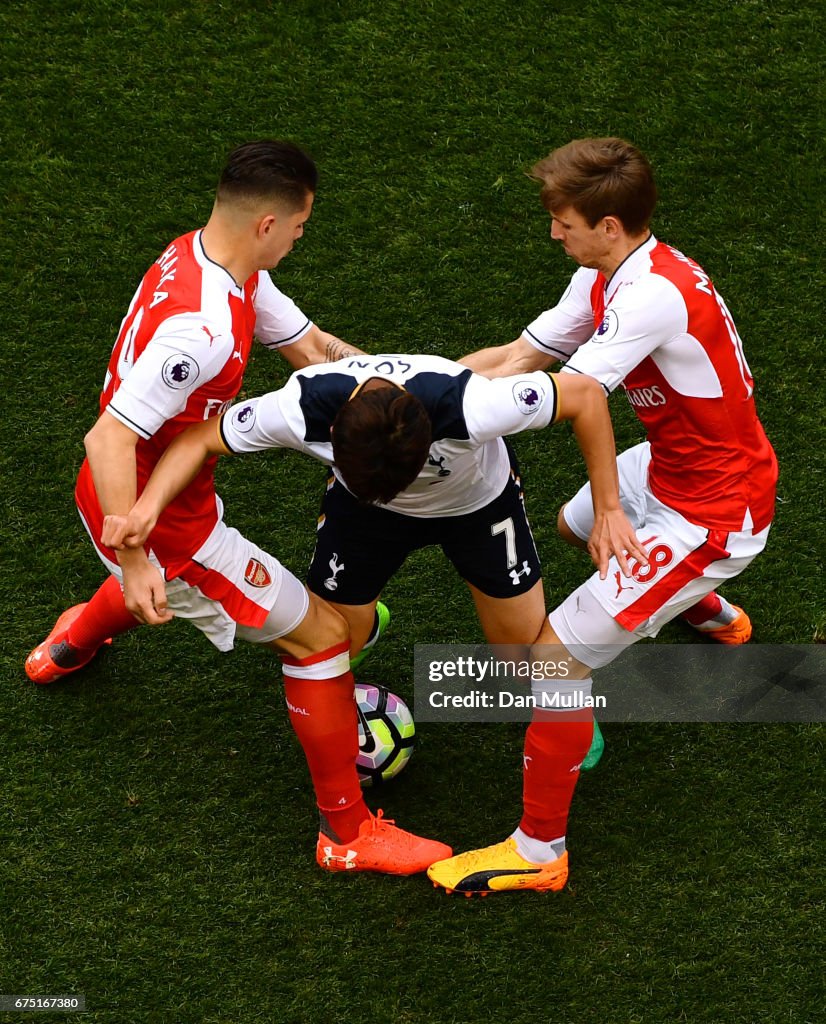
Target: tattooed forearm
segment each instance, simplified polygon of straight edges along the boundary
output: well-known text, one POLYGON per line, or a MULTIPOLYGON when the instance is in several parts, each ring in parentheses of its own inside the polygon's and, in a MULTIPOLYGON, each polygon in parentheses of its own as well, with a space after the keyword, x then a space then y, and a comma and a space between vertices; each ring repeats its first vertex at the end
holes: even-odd
POLYGON ((333 338, 326 343, 325 352, 325 358, 327 362, 337 361, 341 359, 360 354, 363 354, 362 350, 348 344, 337 338, 333 338))

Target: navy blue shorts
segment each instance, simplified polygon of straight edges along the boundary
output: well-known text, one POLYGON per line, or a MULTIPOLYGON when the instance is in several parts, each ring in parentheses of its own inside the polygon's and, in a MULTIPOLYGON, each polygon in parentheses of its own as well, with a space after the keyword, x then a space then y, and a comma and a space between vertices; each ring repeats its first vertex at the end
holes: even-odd
POLYGON ((340 604, 365 605, 378 598, 388 580, 397 572, 410 552, 431 545, 440 546, 461 577, 489 597, 502 598, 517 596, 530 590, 541 578, 540 562, 526 513, 518 467, 511 451, 511 474, 501 494, 484 508, 464 515, 432 518, 415 517, 358 502, 337 479, 327 491, 321 505, 323 524, 319 530, 307 581, 309 589, 323 598, 340 604))

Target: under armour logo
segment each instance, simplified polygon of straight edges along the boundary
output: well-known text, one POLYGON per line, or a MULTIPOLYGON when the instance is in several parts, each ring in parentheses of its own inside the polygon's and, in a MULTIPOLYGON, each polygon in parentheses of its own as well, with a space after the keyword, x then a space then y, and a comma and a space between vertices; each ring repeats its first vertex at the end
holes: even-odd
POLYGON ((336 590, 338 585, 336 577, 338 573, 344 570, 345 565, 338 562, 338 554, 334 552, 332 557, 328 563, 332 575, 324 581, 324 587, 331 591, 336 590))
POLYGON ((513 569, 509 572, 514 586, 518 585, 522 576, 530 576, 532 571, 528 561, 524 559, 523 565, 521 570, 513 569))
POLYGON ((617 599, 623 591, 628 590, 633 590, 633 586, 622 586, 622 580, 623 578, 621 573, 619 570, 614 573, 617 587, 617 591, 616 595, 617 599))
POLYGON ((428 465, 435 467, 438 467, 438 477, 445 477, 451 474, 451 470, 444 468, 445 455, 435 460, 432 455, 428 454, 428 465))
POLYGON ((353 869, 357 866, 355 862, 357 855, 357 851, 348 849, 345 856, 337 855, 333 853, 332 846, 323 846, 323 862, 326 866, 337 862, 342 864, 345 870, 353 869))

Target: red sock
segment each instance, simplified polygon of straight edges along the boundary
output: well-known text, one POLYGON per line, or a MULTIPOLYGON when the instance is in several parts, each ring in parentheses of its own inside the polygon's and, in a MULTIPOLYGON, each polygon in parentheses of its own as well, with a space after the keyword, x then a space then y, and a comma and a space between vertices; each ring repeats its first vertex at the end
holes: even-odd
POLYGON ((697 626, 719 615, 722 610, 722 603, 720 598, 716 592, 711 592, 694 605, 690 607, 681 613, 681 617, 690 624, 697 626))
POLYGON ((329 837, 345 843, 357 838, 359 825, 371 815, 364 801, 356 768, 358 749, 358 723, 354 693, 354 678, 349 669, 349 640, 303 660, 282 655, 285 695, 291 724, 303 748, 310 772, 319 809, 335 835, 329 837))
POLYGON ((126 609, 119 581, 111 574, 90 600, 84 610, 71 625, 67 634, 67 639, 72 648, 84 650, 95 650, 108 639, 140 625, 139 621, 126 609))
POLYGON ((523 832, 530 837, 547 842, 565 835, 569 810, 579 773, 579 766, 587 753, 593 737, 593 717, 590 709, 569 714, 537 711, 526 732, 524 748, 523 777, 523 815, 520 825, 523 832))

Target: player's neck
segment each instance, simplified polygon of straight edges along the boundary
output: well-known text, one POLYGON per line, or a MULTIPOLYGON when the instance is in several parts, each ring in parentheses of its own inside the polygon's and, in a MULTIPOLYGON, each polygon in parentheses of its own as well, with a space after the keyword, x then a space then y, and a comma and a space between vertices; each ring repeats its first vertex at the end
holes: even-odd
POLYGON ((246 251, 246 247, 229 225, 225 224, 213 214, 201 233, 201 240, 205 254, 210 261, 222 267, 233 279, 238 287, 242 287, 249 277, 259 269, 246 251))
POLYGON ((597 268, 608 282, 619 267, 630 255, 650 238, 651 232, 647 228, 643 233, 636 235, 623 234, 599 260, 597 268))

